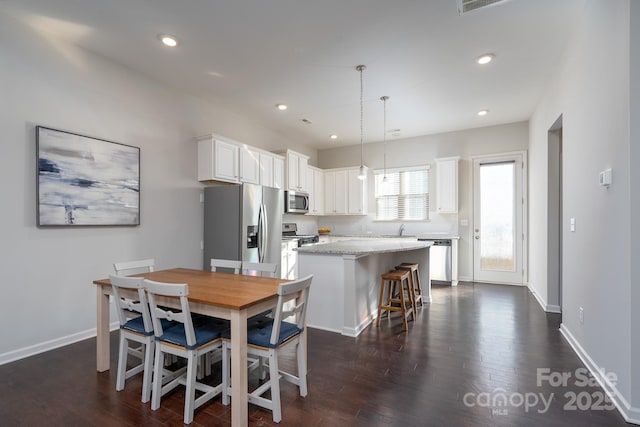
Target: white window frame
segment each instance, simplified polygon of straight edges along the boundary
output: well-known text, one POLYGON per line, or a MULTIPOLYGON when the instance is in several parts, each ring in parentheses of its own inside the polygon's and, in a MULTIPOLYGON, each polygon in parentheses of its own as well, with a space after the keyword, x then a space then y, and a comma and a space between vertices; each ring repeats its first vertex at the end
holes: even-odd
MULTIPOLYGON (((386 168, 386 175, 404 172, 417 171, 426 171, 427 175, 426 184, 427 189, 426 196, 426 203, 427 205, 425 211, 426 217, 419 219, 394 218, 386 219, 379 219, 378 206, 378 177, 384 175, 385 171, 384 169, 378 169, 374 170, 374 188, 375 210, 375 214, 374 221, 379 222, 399 222, 397 221, 408 222, 412 221, 419 222, 428 222, 430 219, 429 215, 430 205, 429 187, 430 185, 430 165, 422 165, 418 166, 395 168, 386 168)), ((405 195, 401 193, 396 196, 400 199, 405 195)))

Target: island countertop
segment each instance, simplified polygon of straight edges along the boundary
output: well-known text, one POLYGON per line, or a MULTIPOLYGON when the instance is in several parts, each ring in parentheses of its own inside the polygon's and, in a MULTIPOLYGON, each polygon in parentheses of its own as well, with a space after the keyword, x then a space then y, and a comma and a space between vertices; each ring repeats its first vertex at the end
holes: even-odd
POLYGON ((401 238, 391 238, 379 239, 363 238, 361 239, 353 239, 329 243, 305 246, 296 249, 299 253, 337 255, 362 255, 378 253, 382 253, 406 251, 421 249, 432 246, 432 242, 401 238))

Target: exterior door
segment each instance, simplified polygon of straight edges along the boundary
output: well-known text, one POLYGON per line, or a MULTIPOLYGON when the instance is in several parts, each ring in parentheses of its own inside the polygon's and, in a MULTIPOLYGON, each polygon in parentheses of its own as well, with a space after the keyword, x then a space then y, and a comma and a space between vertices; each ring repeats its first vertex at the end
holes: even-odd
POLYGON ((524 153, 517 153, 486 157, 478 157, 473 160, 474 176, 474 218, 473 231, 474 265, 474 281, 496 283, 523 284, 524 280, 524 204, 524 153))

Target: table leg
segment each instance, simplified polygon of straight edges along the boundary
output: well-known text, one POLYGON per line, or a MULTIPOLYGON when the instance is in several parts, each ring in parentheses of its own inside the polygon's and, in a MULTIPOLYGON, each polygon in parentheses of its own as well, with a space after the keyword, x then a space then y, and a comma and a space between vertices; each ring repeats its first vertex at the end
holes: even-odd
POLYGON ((109 325, 109 295, 103 292, 103 286, 96 286, 97 294, 97 337, 96 341, 97 371, 102 372, 109 370, 110 366, 110 348, 109 325))
POLYGON ((231 384, 232 390, 231 397, 232 427, 248 426, 248 381, 247 358, 247 310, 234 311, 231 314, 231 384))

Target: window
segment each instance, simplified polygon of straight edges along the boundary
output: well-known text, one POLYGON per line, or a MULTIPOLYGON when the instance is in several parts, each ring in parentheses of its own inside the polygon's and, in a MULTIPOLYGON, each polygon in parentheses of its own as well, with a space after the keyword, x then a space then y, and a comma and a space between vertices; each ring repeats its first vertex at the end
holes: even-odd
POLYGON ((402 169, 386 169, 387 183, 383 182, 384 170, 378 170, 374 171, 375 177, 376 220, 382 221, 401 220, 429 220, 429 202, 428 186, 429 170, 428 165, 402 169))

